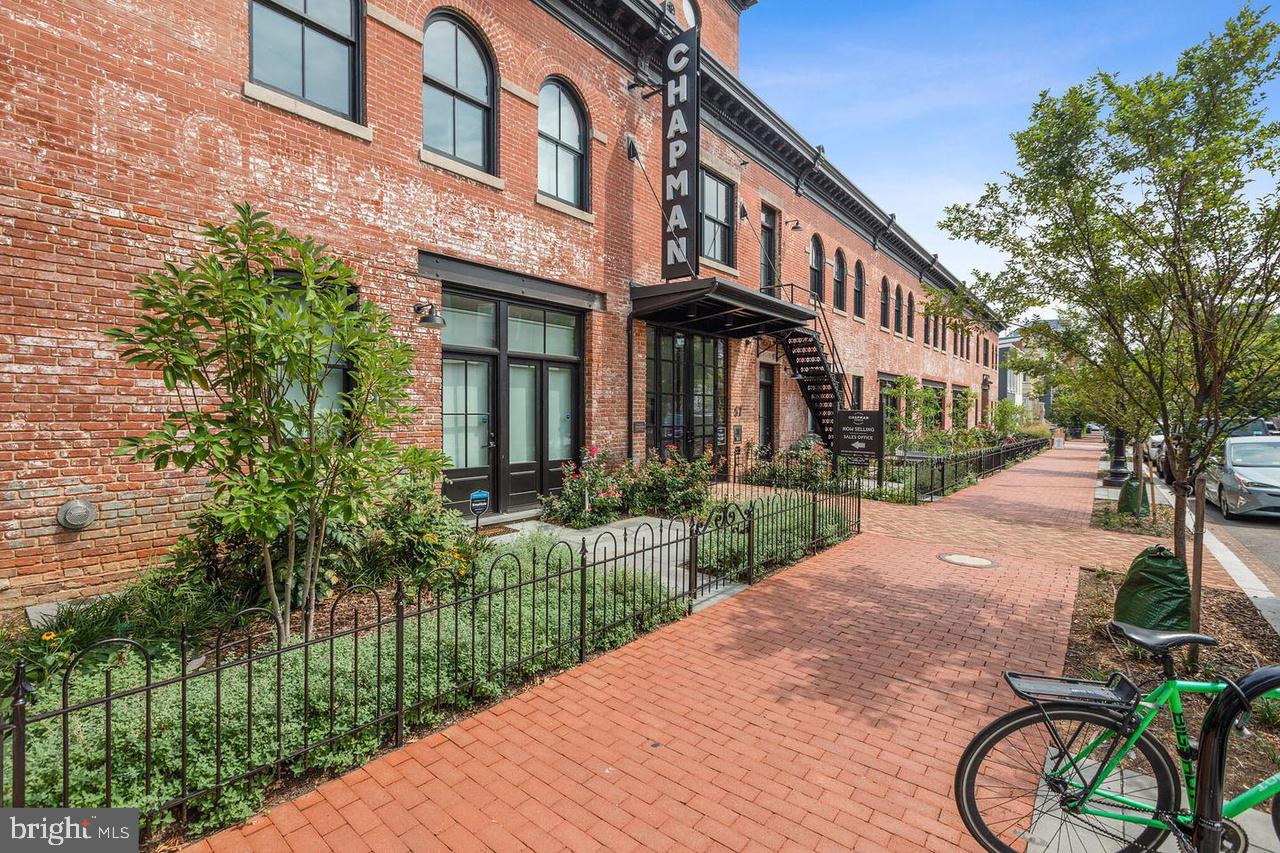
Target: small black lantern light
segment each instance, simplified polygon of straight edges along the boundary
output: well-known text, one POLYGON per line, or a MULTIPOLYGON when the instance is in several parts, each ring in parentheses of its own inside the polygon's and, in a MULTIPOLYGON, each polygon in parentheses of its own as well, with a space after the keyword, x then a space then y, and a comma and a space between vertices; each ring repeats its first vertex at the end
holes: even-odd
POLYGON ((414 306, 414 312, 419 315, 418 323, 425 326, 437 328, 443 328, 447 325, 446 321, 439 312, 435 303, 431 303, 426 305, 419 303, 414 306))

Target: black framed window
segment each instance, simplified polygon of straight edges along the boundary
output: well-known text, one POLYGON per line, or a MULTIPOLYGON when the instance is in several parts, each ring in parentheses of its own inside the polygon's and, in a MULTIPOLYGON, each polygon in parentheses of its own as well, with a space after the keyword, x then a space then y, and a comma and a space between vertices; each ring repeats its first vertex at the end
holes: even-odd
POLYGON ((363 7, 361 0, 250 0, 250 79, 353 121, 360 121, 360 96, 363 7))
POLYGON ((923 344, 927 347, 931 346, 932 342, 932 328, 934 320, 925 315, 922 322, 923 328, 923 344))
POLYGON ((760 232, 761 252, 761 271, 760 284, 762 290, 771 288, 778 283, 778 245, 779 235, 778 228, 779 216, 778 211, 766 205, 761 208, 761 228, 760 232))
POLYGON ((846 262, 842 250, 837 249, 834 260, 833 283, 833 304, 836 309, 845 310, 847 306, 846 287, 846 262))
POLYGON ((809 290, 812 297, 820 303, 825 297, 825 254, 821 239, 816 234, 811 240, 809 246, 809 290))
POLYGON ((545 82, 540 89, 538 107, 538 188, 540 192, 579 208, 586 209, 589 185, 587 167, 586 127, 585 113, 579 100, 566 84, 558 80, 552 79, 545 82))
POLYGON ((888 329, 890 322, 890 291, 889 284, 887 277, 882 279, 880 299, 880 325, 884 328, 888 329))
POLYGON ((701 256, 728 266, 733 266, 734 222, 734 188, 732 184, 703 168, 701 175, 702 184, 701 201, 702 239, 701 256))
POLYGON ((983 350, 983 365, 989 367, 990 365, 990 343, 989 339, 983 338, 982 346, 983 350))
POLYGON ((492 62, 478 40, 460 20, 448 14, 436 14, 428 19, 424 34, 423 81, 423 147, 489 172, 495 169, 494 144, 495 87, 492 62))
POLYGON ((908 338, 915 338, 915 310, 914 295, 909 293, 907 297, 906 326, 906 334, 908 338))
POLYGON ((894 296, 893 327, 895 333, 902 333, 903 329, 903 292, 901 286, 896 286, 894 296))
POLYGON ((860 261, 856 261, 854 271, 854 303, 853 308, 855 316, 862 318, 865 317, 865 276, 863 267, 860 261))
POLYGON ((851 376, 852 395, 852 399, 851 403, 854 410, 863 410, 864 379, 861 375, 851 376))
POLYGON ((947 327, 945 319, 942 319, 940 324, 939 337, 938 339, 941 351, 946 353, 947 349, 947 327))

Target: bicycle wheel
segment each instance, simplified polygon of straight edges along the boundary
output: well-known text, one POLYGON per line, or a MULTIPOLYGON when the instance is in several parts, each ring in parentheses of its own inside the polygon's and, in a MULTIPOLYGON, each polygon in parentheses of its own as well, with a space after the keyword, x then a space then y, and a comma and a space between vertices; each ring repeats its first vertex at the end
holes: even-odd
MULTIPOLYGON (((955 794, 961 818, 974 838, 992 853, 1078 851, 1093 853, 1135 853, 1156 849, 1170 831, 1112 818, 1081 814, 1071 806, 1073 799, 1094 776, 1107 747, 1084 752, 1101 737, 1119 737, 1121 719, 1113 713, 1074 706, 1047 705, 1044 712, 1029 706, 1001 717, 982 730, 968 746, 956 771, 955 794), (1065 761, 1049 729, 1050 722, 1075 762, 1065 761)), ((1088 805, 1122 815, 1154 818, 1155 811, 1177 812, 1181 795, 1177 771, 1166 749, 1145 733, 1102 783, 1088 805), (1102 793, 1125 797, 1124 804, 1105 798, 1102 793)))

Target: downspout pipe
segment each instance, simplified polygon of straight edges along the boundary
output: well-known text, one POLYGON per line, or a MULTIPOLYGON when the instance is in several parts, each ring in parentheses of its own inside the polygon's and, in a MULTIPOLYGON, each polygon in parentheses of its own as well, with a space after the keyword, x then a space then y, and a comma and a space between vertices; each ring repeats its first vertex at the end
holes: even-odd
POLYGON ((627 455, 629 460, 634 459, 634 432, 632 428, 632 420, 634 416, 634 315, 631 311, 627 316, 626 342, 627 352, 627 409, 625 425, 627 437, 627 455))

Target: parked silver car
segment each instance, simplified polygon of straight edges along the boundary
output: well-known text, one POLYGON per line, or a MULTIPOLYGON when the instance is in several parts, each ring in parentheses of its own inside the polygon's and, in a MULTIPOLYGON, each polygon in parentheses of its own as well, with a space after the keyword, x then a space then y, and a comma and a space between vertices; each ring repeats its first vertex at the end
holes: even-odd
POLYGON ((1158 458, 1160 447, 1164 443, 1165 437, 1161 427, 1156 426, 1146 442, 1145 453, 1148 462, 1155 464, 1158 458))
POLYGON ((1221 458, 1212 460, 1206 473, 1206 499, 1218 505, 1225 518, 1230 519, 1243 514, 1273 515, 1280 516, 1280 438, 1272 436, 1232 436, 1226 440, 1221 458))

